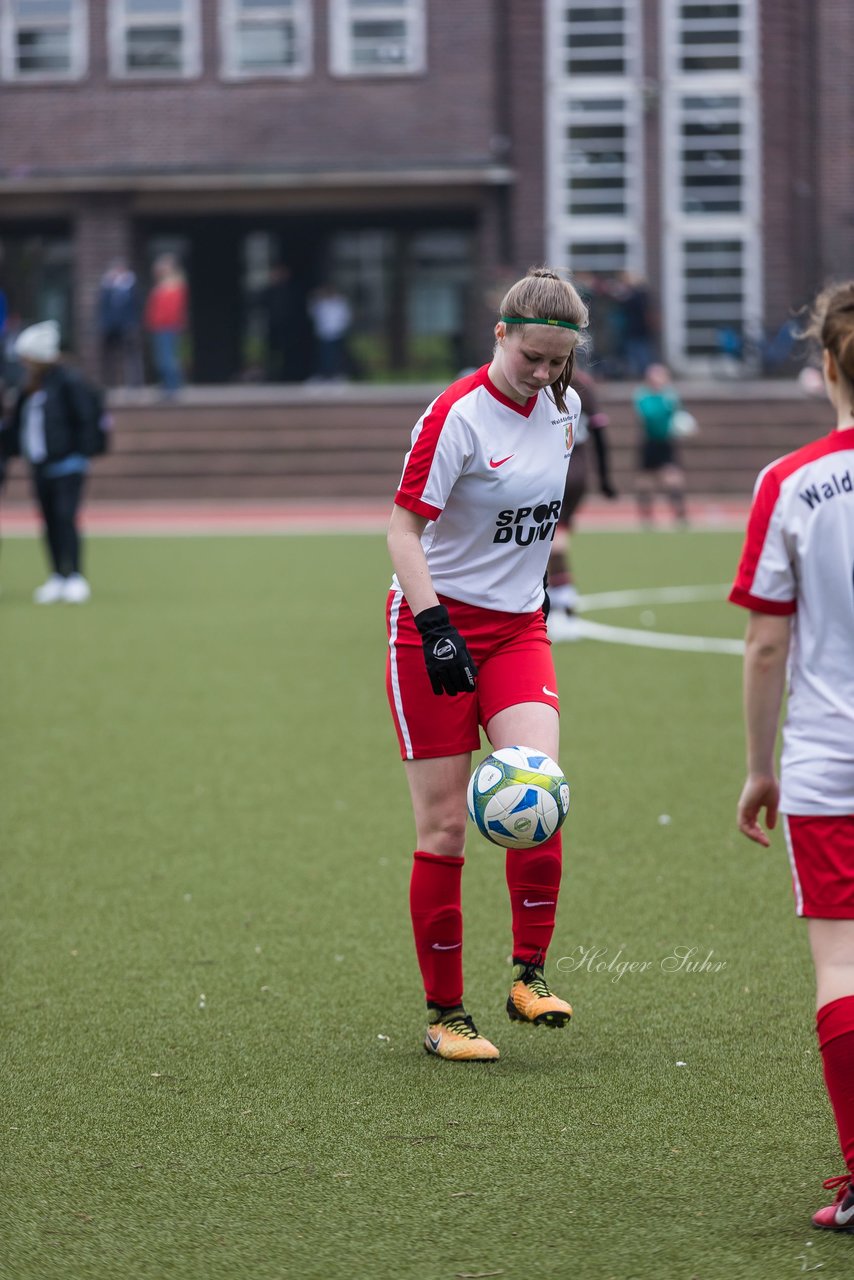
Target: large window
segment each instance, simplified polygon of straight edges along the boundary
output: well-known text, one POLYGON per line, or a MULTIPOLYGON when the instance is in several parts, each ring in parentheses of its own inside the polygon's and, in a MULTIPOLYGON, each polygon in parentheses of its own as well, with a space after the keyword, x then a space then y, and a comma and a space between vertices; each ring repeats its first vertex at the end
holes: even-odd
POLYGON ((687 352, 692 357, 716 356, 744 345, 745 337, 744 314, 747 280, 745 259, 747 247, 742 239, 686 239, 682 246, 682 268, 685 344, 687 352))
POLYGON ((86 29, 87 23, 87 0, 0 0, 0 49, 2 53, 2 76, 8 80, 67 80, 81 78, 86 71, 87 51, 86 29))
POLYGON ((223 73, 230 78, 243 78, 263 76, 294 76, 307 74, 311 69, 311 0, 222 0, 221 15, 221 29, 223 56, 223 73))
POLYGON ((349 298, 356 316, 350 343, 359 376, 369 381, 450 379, 466 364, 465 339, 472 286, 472 233, 469 229, 437 226, 430 228, 364 228, 335 232, 329 247, 327 274, 349 298))
POLYGON ((750 5, 742 0, 730 0, 714 3, 679 0, 676 27, 679 69, 684 72, 738 72, 744 69, 746 62, 745 38, 750 5))
POLYGON ((679 184, 682 211, 687 214, 742 213, 745 203, 745 155, 744 124, 747 115, 741 95, 692 95, 682 95, 679 104, 680 127, 679 184))
POLYGON ((718 360, 745 353, 750 336, 761 330, 760 136, 757 73, 757 0, 730 0, 714 3, 691 0, 662 0, 663 95, 661 121, 663 165, 662 196, 665 224, 664 249, 665 286, 663 307, 669 357, 677 367, 706 370, 718 360))
POLYGON ((426 62, 426 0, 330 0, 330 30, 331 64, 333 72, 344 75, 364 75, 413 74, 424 70, 426 62))
MULTIPOLYGON (((63 348, 74 349, 72 289, 73 247, 70 226, 53 223, 40 225, 30 219, 28 225, 0 223, 0 259, 3 265, 3 287, 7 297, 8 315, 7 340, 11 340, 19 329, 41 320, 52 319, 59 323, 63 348)), ((6 370, 10 382, 16 382, 22 371, 13 359, 6 370)))
POLYGON ((628 268, 633 256, 630 244, 625 240, 616 237, 597 239, 578 239, 570 238, 567 243, 568 259, 572 264, 573 272, 580 275, 593 275, 612 276, 620 274, 628 268))
POLYGON ((200 45, 198 0, 110 0, 110 63, 112 75, 122 77, 169 78, 194 76, 200 71, 200 45))
POLYGON ((638 46, 632 26, 636 5, 635 0, 623 0, 622 4, 610 0, 587 0, 587 3, 564 3, 558 6, 562 11, 560 18, 563 29, 560 41, 562 68, 564 74, 571 77, 586 76, 624 76, 632 72, 637 55, 638 46))
POLYGON ((630 99, 624 94, 613 96, 583 96, 572 94, 567 99, 563 137, 564 211, 572 217, 625 217, 633 213, 635 167, 639 144, 637 121, 632 112, 630 99))
POLYGON ((547 7, 548 97, 546 114, 549 185, 549 222, 548 251, 550 260, 595 277, 610 277, 626 269, 643 270, 642 207, 643 202, 641 12, 639 0, 551 0, 547 7))

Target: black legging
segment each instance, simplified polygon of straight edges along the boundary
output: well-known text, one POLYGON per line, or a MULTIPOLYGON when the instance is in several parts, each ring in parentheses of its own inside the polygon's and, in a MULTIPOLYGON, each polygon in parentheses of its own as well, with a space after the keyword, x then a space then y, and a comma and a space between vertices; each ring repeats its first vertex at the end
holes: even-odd
POLYGON ((45 478, 42 467, 33 470, 33 482, 35 495, 43 516, 45 537, 53 570, 63 578, 80 572, 81 558, 81 542, 77 526, 77 518, 85 481, 85 473, 77 472, 53 478, 45 478))

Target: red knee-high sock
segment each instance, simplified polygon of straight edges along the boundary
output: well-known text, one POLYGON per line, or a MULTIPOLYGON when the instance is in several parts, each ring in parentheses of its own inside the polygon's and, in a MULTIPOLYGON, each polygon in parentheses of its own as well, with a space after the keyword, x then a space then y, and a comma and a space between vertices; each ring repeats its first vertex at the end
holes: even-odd
POLYGON ((854 993, 829 1002, 819 1009, 817 1015, 817 1029, 827 1090, 835 1116, 842 1153, 849 1173, 854 1177, 854 993))
POLYGON ((461 881, 464 857, 441 856, 415 851, 410 887, 410 907, 417 955, 428 1003, 446 1007, 461 1005, 463 995, 461 881))
POLYGON ((558 833, 539 847, 529 850, 508 850, 506 860, 506 876, 511 899, 513 943, 513 955, 516 960, 542 964, 553 934, 562 867, 562 835, 558 833))

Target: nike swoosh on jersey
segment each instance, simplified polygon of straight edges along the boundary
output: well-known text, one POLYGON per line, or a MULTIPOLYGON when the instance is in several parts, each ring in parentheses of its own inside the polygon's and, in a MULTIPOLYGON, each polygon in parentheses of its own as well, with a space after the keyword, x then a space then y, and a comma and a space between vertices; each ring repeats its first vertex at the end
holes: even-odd
POLYGON ((432 949, 441 950, 450 950, 459 948, 461 945, 461 941, 453 944, 440 944, 436 943, 432 944, 432 949))
POLYGON ((546 685, 542 686, 543 691, 546 695, 551 697, 558 698, 559 696, 557 692, 549 690, 546 685))
POLYGON ((548 905, 555 905, 555 900, 528 901, 526 897, 523 902, 523 907, 530 908, 548 905))
POLYGON ((508 455, 507 457, 497 460, 490 458, 489 462, 490 468, 496 469, 514 457, 516 455, 508 455))

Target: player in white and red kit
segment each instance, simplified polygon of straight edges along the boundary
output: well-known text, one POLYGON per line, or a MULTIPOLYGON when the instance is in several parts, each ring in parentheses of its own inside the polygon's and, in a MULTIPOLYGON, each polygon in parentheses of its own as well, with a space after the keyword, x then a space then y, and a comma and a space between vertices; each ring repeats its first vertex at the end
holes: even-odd
MULTIPOLYGON (((463 1005, 461 883, 466 825, 466 789, 482 726, 493 748, 524 744, 557 759, 559 742, 558 692, 544 614, 544 578, 581 405, 569 386, 579 334, 587 323, 587 310, 574 288, 548 269, 533 269, 503 297, 492 363, 453 384, 429 406, 413 431, 389 527, 388 543, 395 574, 387 610, 389 642, 387 689, 412 797, 417 839, 410 890, 412 923, 428 1008, 427 1051, 450 1061, 497 1059, 498 1049, 478 1032, 463 1005)), ((552 936, 561 875, 561 833, 533 849, 507 851, 506 872, 512 911, 514 979, 506 1007, 510 1018, 561 1027, 571 1018, 572 1008, 549 990, 544 973, 545 955, 552 936)))
POLYGON ((835 1116, 847 1174, 826 1180, 825 1188, 837 1190, 837 1200, 812 1216, 816 1227, 854 1233, 854 282, 828 288, 816 301, 811 330, 822 346, 825 385, 837 415, 836 430, 765 468, 757 482, 743 552, 730 600, 751 610, 745 649, 744 688, 748 775, 738 805, 738 829, 764 847, 770 843, 758 820, 764 808, 769 829, 781 811, 791 865, 797 913, 807 918, 817 981, 817 1029, 827 1089, 835 1116), (774 767, 775 743, 788 667, 789 694, 779 784, 774 767))

